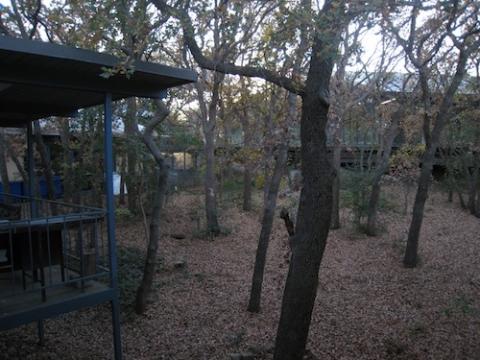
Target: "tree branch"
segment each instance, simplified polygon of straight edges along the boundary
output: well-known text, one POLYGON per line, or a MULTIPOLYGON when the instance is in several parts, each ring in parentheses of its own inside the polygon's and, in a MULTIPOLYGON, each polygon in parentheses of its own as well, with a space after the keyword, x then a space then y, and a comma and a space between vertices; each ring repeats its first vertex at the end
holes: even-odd
POLYGON ((260 67, 240 66, 230 63, 221 62, 207 58, 203 54, 195 38, 195 33, 193 25, 189 16, 185 10, 172 7, 162 0, 151 0, 152 3, 161 11, 169 14, 179 20, 183 30, 184 40, 192 55, 200 67, 210 70, 226 74, 236 75, 261 78, 300 96, 304 96, 304 84, 298 81, 282 76, 270 70, 260 67))

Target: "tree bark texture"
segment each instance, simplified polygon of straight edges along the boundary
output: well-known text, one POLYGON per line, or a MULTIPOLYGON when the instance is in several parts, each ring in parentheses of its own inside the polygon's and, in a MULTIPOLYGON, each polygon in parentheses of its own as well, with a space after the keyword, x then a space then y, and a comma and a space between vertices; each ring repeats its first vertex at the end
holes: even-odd
MULTIPOLYGON (((413 209, 412 218, 409 230, 406 248, 403 262, 405 267, 416 267, 418 260, 418 247, 420 232, 423 220, 425 203, 428 196, 428 191, 431 180, 431 174, 435 158, 435 154, 439 143, 441 134, 450 115, 449 111, 453 101, 454 96, 465 74, 466 64, 470 53, 461 50, 459 56, 456 72, 442 99, 431 134, 426 134, 426 139, 428 139, 426 150, 422 158, 422 166, 418 182, 418 186, 413 209)), ((423 130, 428 132, 426 125, 423 130)))
POLYGON ((38 120, 33 122, 34 125, 35 139, 37 147, 37 151, 39 152, 42 166, 43 173, 45 178, 47 190, 47 195, 49 199, 53 200, 55 197, 55 187, 54 183, 53 172, 51 164, 51 160, 46 146, 43 140, 42 131, 38 120))
POLYGON ((157 261, 156 260, 161 233, 161 215, 165 200, 168 176, 168 167, 164 160, 161 152, 152 135, 154 128, 168 116, 169 112, 165 105, 158 100, 157 107, 158 107, 156 117, 147 125, 142 137, 139 131, 135 120, 135 125, 137 129, 136 133, 140 136, 156 161, 157 167, 157 182, 152 206, 152 210, 149 229, 149 237, 146 257, 143 275, 141 283, 137 291, 135 303, 135 310, 137 314, 141 314, 145 312, 149 295, 151 292, 155 271, 157 261))
POLYGON ((295 233, 292 239, 292 254, 282 302, 282 309, 278 328, 274 353, 274 360, 282 360, 303 359, 314 305, 317 293, 319 269, 326 244, 331 221, 332 199, 332 184, 334 173, 327 149, 325 132, 328 118, 329 104, 324 101, 328 96, 330 79, 340 39, 339 32, 341 15, 336 11, 341 10, 341 6, 336 6, 334 11, 332 4, 327 1, 322 11, 323 15, 314 38, 310 63, 304 95, 302 99, 301 132, 301 151, 303 186, 301 191, 295 233))
POLYGON ((137 214, 139 211, 139 184, 137 171, 139 158, 138 155, 138 150, 136 144, 136 130, 137 132, 136 117, 137 107, 135 98, 131 98, 127 100, 127 110, 124 123, 124 127, 126 138, 127 175, 125 180, 127 188, 128 209, 133 214, 137 214))
POLYGON ((253 312, 259 312, 260 308, 262 286, 267 252, 274 218, 278 193, 282 177, 286 164, 288 152, 288 147, 286 144, 282 144, 279 149, 274 168, 269 184, 267 197, 263 211, 262 226, 257 249, 251 288, 250 294, 250 298, 248 306, 248 311, 253 312))
POLYGON ((403 115, 403 110, 399 110, 392 115, 391 123, 385 134, 384 133, 383 143, 381 147, 377 162, 376 167, 372 181, 372 187, 368 204, 366 234, 370 236, 377 236, 377 219, 378 207, 381 191, 381 180, 383 176, 388 169, 389 161, 394 140, 398 132, 398 128, 400 120, 403 115))
POLYGON ((331 229, 339 229, 341 225, 340 222, 340 182, 341 160, 341 146, 340 141, 336 141, 333 150, 333 165, 335 172, 335 174, 332 185, 332 210, 331 229))
POLYGON ((149 228, 149 238, 145 263, 142 280, 140 285, 137 290, 135 305, 135 310, 137 314, 143 314, 147 307, 147 303, 149 295, 151 292, 156 265, 156 258, 158 250, 161 233, 161 216, 166 190, 168 175, 168 168, 163 164, 157 168, 157 182, 155 191, 149 228))
MULTIPOLYGON (((11 194, 9 174, 8 175, 7 162, 6 139, 2 129, 0 129, 0 178, 2 185, 2 192, 6 194, 11 194)), ((10 202, 11 199, 9 197, 5 197, 5 202, 10 202)))

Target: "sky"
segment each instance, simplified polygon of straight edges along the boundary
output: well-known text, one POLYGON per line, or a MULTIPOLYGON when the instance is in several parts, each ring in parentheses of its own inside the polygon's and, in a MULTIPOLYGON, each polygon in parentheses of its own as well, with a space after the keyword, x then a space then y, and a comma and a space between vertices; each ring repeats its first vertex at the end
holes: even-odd
MULTIPOLYGON (((361 41, 364 52, 362 57, 363 61, 367 61, 367 59, 373 59, 372 65, 369 66, 369 70, 373 72, 375 69, 375 65, 376 55, 379 51, 378 43, 379 44, 382 38, 376 34, 379 29, 373 28, 366 33, 361 41)), ((404 65, 403 61, 401 61, 392 68, 395 72, 404 72, 404 65)), ((0 0, 0 4, 6 6, 11 6, 10 0, 0 0)), ((51 0, 43 0, 43 4, 48 6, 51 2, 51 0)), ((350 69, 351 71, 355 71, 358 66, 356 66, 350 69)))

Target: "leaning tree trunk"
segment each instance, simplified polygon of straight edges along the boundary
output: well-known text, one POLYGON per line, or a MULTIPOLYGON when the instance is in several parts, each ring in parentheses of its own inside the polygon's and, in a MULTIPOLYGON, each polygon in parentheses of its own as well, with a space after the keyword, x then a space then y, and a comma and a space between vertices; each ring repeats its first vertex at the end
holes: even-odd
POLYGON ((120 185, 119 202, 120 205, 125 205, 125 180, 126 170, 125 172, 126 166, 126 159, 124 156, 121 161, 120 181, 120 185))
POLYGON ((418 186, 413 208, 412 216, 412 220, 410 225, 405 254, 403 262, 404 262, 405 267, 415 267, 417 263, 418 242, 424 213, 424 207, 428 196, 428 192, 435 154, 436 144, 432 144, 426 151, 422 159, 422 164, 420 176, 418 182, 418 186))
POLYGON ((220 230, 218 222, 216 189, 215 168, 214 139, 213 128, 210 134, 210 132, 205 133, 205 151, 206 161, 205 184, 205 203, 206 209, 207 229, 207 233, 214 236, 218 236, 220 234, 220 230))
POLYGON ((252 209, 252 176, 251 165, 247 163, 248 164, 245 164, 244 172, 243 197, 243 210, 246 211, 251 211, 252 209))
POLYGON ((392 115, 391 124, 386 132, 384 142, 382 147, 384 152, 379 156, 380 164, 377 164, 372 183, 372 188, 368 205, 366 234, 370 236, 377 236, 377 220, 378 206, 381 190, 381 180, 388 168, 390 156, 394 140, 396 136, 400 119, 402 113, 399 111, 392 115))
MULTIPOLYGON (((218 105, 220 101, 220 86, 225 76, 216 72, 213 75, 213 86, 210 103, 208 109, 208 115, 206 109, 202 110, 203 116, 203 127, 205 139, 205 156, 206 160, 205 187, 205 198, 207 229, 207 234, 214 236, 218 236, 220 233, 220 228, 218 223, 217 202, 217 187, 215 175, 215 131, 217 116, 218 105), (204 117, 208 117, 208 120, 204 117)), ((199 97, 201 107, 205 107, 204 102, 202 86, 197 86, 198 91, 202 93, 199 97)))
POLYGON ((473 167, 471 174, 466 164, 466 175, 469 180, 469 189, 468 208, 471 214, 474 215, 477 213, 477 203, 476 199, 477 195, 477 189, 479 178, 479 163, 478 159, 479 155, 477 153, 473 152, 472 160, 473 164, 472 169, 473 167))
POLYGON ((64 119, 58 118, 58 124, 60 128, 60 134, 63 151, 63 165, 62 163, 63 171, 64 197, 63 197, 65 202, 74 202, 74 193, 76 192, 75 181, 73 166, 74 159, 73 154, 70 148, 70 128, 69 124, 68 119, 64 119))
MULTIPOLYGON (((35 139, 38 151, 40 155, 41 162, 46 183, 47 193, 47 197, 51 200, 55 199, 55 189, 53 173, 51 162, 48 152, 47 148, 43 140, 42 131, 38 120, 33 122, 34 125, 35 139)), ((55 213, 57 208, 52 203, 52 212, 55 213)))
MULTIPOLYGON (((3 193, 7 194, 7 195, 11 194, 10 181, 8 173, 7 164, 7 159, 6 155, 7 153, 6 149, 7 145, 6 144, 6 140, 4 135, 3 130, 0 130, 0 179, 2 184, 3 190, 2 188, 3 193)), ((3 200, 6 202, 10 202, 10 198, 8 196, 3 200)))
POLYGON ((143 141, 151 153, 157 164, 157 182, 154 194, 150 224, 149 239, 143 275, 141 283, 137 291, 135 305, 135 311, 139 314, 145 313, 148 297, 151 292, 156 265, 156 259, 161 233, 161 224, 160 219, 165 200, 168 176, 168 168, 160 150, 153 137, 153 130, 159 124, 168 116, 169 112, 166 106, 161 101, 157 101, 157 113, 155 117, 146 127, 142 137, 135 120, 136 133, 141 136, 143 141))
POLYGON ((129 211, 133 214, 137 214, 140 208, 139 203, 139 188, 138 173, 137 171, 139 159, 137 145, 137 139, 135 135, 137 130, 136 119, 136 115, 137 107, 135 98, 131 98, 127 100, 127 110, 125 118, 126 151, 127 163, 127 173, 126 180, 128 207, 129 211))
POLYGON ((274 355, 274 360, 284 360, 303 359, 318 285, 318 273, 326 244, 331 221, 332 199, 332 185, 334 170, 330 161, 326 143, 326 129, 329 105, 323 97, 328 91, 335 56, 340 39, 335 29, 341 27, 336 23, 339 19, 331 3, 327 2, 323 10, 327 16, 321 19, 323 29, 325 25, 325 34, 315 35, 304 95, 302 97, 301 134, 301 165, 303 181, 296 225, 295 234, 292 238, 292 254, 282 302, 282 309, 277 334, 274 355))
POLYGON ((281 144, 277 158, 276 158, 274 170, 269 182, 267 195, 264 208, 262 222, 262 226, 257 249, 251 288, 249 304, 248 305, 248 311, 253 312, 259 312, 260 308, 262 286, 266 257, 274 218, 278 193, 283 173, 286 165, 288 152, 288 145, 284 144, 281 144))
POLYGON ((331 229, 339 229, 341 225, 340 224, 340 182, 341 160, 341 145, 339 139, 335 139, 335 142, 333 150, 333 165, 335 172, 335 176, 333 180, 332 187, 332 210, 331 229))
MULTIPOLYGON (((475 216, 479 218, 480 218, 480 192, 478 191, 477 191, 476 208, 475 216)), ((478 188, 480 188, 480 177, 479 177, 477 185, 478 188)))
POLYGON ((156 264, 156 257, 158 250, 161 233, 161 214, 166 192, 168 173, 168 169, 162 161, 162 165, 159 165, 157 171, 157 181, 156 188, 154 192, 152 212, 149 229, 149 238, 146 259, 141 283, 136 293, 135 310, 137 314, 143 314, 146 309, 148 297, 151 292, 156 264))
MULTIPOLYGON (((409 230, 406 249, 403 261, 405 267, 415 267, 418 260, 418 245, 420 232, 423 220, 424 208, 428 195, 428 190, 436 152, 440 139, 441 134, 446 123, 448 115, 450 116, 449 111, 453 102, 453 98, 465 74, 465 70, 470 52, 460 51, 459 58, 455 74, 442 100, 437 114, 432 133, 430 134, 426 130, 425 137, 430 140, 427 143, 427 148, 422 158, 422 166, 416 195, 413 210, 412 218, 409 230)), ((427 128, 430 126, 423 126, 427 128)))

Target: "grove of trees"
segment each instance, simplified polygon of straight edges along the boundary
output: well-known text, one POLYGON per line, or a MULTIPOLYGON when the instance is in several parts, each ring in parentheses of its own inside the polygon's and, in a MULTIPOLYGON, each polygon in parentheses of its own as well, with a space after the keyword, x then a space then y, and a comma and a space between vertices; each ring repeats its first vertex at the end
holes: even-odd
MULTIPOLYGON (((192 0, 46 1, 12 0, 0 6, 0 35, 45 41, 111 53, 120 59, 117 67, 105 70, 104 76, 125 76, 135 71, 135 60, 159 62, 174 66, 194 69, 199 75, 198 83, 173 90, 163 101, 128 99, 115 104, 115 122, 123 135, 116 138, 117 166, 128 193, 119 195, 119 208, 144 221, 147 244, 143 277, 137 291, 135 309, 138 314, 146 313, 161 244, 161 218, 171 190, 171 155, 164 142, 170 138, 177 147, 195 152, 201 159, 197 169, 204 199, 201 226, 205 235, 213 241, 224 233, 221 215, 222 192, 229 180, 241 179, 243 212, 253 212, 257 183, 262 192, 259 219, 261 223, 256 256, 252 261, 252 280, 247 312, 260 313, 262 288, 273 222, 278 221, 277 199, 284 193, 295 193, 292 167, 301 170, 300 193, 293 209, 282 209, 290 245, 288 272, 283 293, 274 353, 275 360, 303 359, 321 275, 320 268, 330 231, 346 226, 340 212, 343 185, 350 188, 356 227, 371 237, 380 234, 379 217, 382 189, 386 176, 402 183, 407 193, 405 211, 410 211, 409 190, 416 188, 403 261, 404 267, 415 268, 419 262, 422 221, 437 159, 443 159, 445 188, 450 201, 455 193, 469 212, 480 219, 480 128, 478 108, 480 89, 480 4, 474 0, 428 1, 310 0, 192 0), (341 159, 347 147, 355 157, 348 164, 341 159)), ((102 120, 101 109, 84 109, 76 119, 57 118, 35 123, 35 138, 39 169, 47 184, 49 197, 54 197, 53 174, 62 174, 65 201, 99 204, 103 184, 99 172, 102 120), (63 156, 51 157, 41 134, 47 128, 58 129, 63 156)), ((24 179, 23 148, 14 145, 15 139, 0 131, 0 173, 4 192, 10 192, 6 162, 11 159, 24 179)))

